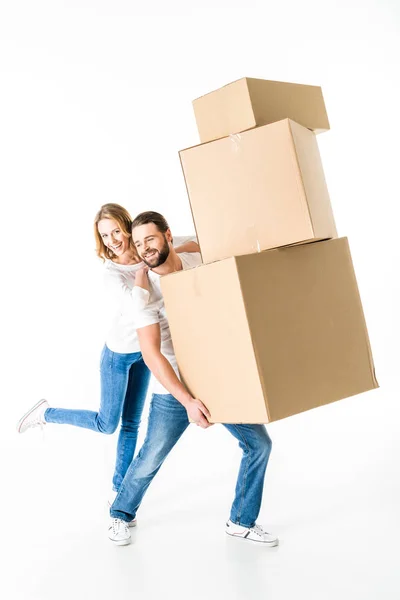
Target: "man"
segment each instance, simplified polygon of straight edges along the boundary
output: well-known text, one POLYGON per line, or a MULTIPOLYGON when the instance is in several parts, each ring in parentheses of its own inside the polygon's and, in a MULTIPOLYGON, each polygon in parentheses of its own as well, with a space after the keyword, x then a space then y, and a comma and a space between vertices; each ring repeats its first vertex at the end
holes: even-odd
MULTIPOLYGON (((160 276, 201 264, 200 254, 177 254, 172 245, 172 236, 168 224, 163 216, 153 211, 139 214, 132 223, 132 237, 138 253, 147 266, 136 278, 136 284, 140 289, 139 300, 135 308, 137 330, 143 358, 156 379, 149 417, 147 435, 141 450, 131 464, 110 510, 112 521, 109 530, 109 538, 118 545, 130 544, 129 524, 135 524, 136 513, 147 489, 168 454, 189 425, 188 415, 199 427, 206 428, 211 426, 207 419, 210 415, 204 404, 191 396, 180 380, 160 285, 160 276)), ((277 538, 266 532, 256 523, 261 503, 265 473, 271 449, 271 442, 264 425, 225 424, 226 429, 238 440, 243 453, 230 517, 226 524, 226 534, 269 546, 277 546, 277 538)))

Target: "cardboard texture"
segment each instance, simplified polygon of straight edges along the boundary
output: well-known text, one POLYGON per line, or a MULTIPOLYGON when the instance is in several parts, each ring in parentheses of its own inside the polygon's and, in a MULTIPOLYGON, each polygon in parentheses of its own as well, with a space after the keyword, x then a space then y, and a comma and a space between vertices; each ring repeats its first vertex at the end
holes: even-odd
POLYGON ((243 78, 193 101, 193 105, 201 143, 209 142, 230 135, 275 122, 285 118, 289 118, 317 133, 329 130, 329 123, 321 88, 317 86, 304 85, 249 78, 243 78))
POLYGON ((253 253, 286 245, 337 237, 335 224, 315 133, 288 119, 284 120, 237 135, 187 149, 180 152, 180 156, 203 261, 207 263, 227 257, 253 253))
POLYGON ((162 277, 161 283, 174 346, 182 379, 194 397, 200 398, 210 410, 213 422, 236 423, 268 423, 378 387, 361 303, 347 239, 341 238, 333 240, 271 250, 257 254, 235 257, 162 277))

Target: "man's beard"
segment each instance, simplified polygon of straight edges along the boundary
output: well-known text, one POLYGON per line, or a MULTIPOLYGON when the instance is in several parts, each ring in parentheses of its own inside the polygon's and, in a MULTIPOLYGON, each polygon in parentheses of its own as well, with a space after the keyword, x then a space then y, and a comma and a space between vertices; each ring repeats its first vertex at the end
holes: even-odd
POLYGON ((165 263, 169 255, 170 251, 169 244, 164 235, 164 245, 160 251, 153 248, 147 249, 146 256, 150 252, 155 251, 155 253, 149 257, 141 256, 143 262, 152 269, 156 268, 160 266, 165 263))

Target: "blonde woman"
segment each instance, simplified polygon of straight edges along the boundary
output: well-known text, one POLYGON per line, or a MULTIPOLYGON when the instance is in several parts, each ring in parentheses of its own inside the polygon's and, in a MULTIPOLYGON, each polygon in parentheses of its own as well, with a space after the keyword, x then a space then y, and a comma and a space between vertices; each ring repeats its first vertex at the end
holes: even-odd
MULTIPOLYGON (((107 434, 113 434, 121 420, 121 426, 118 441, 117 456, 113 481, 113 491, 118 493, 119 487, 134 456, 140 422, 151 373, 143 361, 133 318, 133 296, 137 290, 134 286, 136 274, 144 265, 137 253, 131 237, 131 217, 127 210, 117 204, 110 203, 102 206, 95 217, 94 228, 97 255, 104 261, 106 290, 111 297, 115 308, 115 316, 102 351, 100 363, 101 385, 101 394, 100 407, 98 411, 57 408, 51 408, 46 400, 42 400, 29 410, 20 420, 17 427, 18 432, 22 433, 31 428, 49 423, 68 424, 107 434)), ((199 252, 199 247, 193 238, 176 238, 177 252, 199 252)))

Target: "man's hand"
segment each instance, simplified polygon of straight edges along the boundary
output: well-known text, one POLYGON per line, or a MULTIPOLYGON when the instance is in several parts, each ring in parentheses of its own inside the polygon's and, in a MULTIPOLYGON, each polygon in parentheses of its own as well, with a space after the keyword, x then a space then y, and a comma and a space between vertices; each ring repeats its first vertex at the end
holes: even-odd
POLYGON ((196 423, 200 427, 205 429, 209 427, 214 424, 208 422, 207 418, 211 416, 208 410, 202 402, 198 399, 192 398, 185 406, 187 412, 190 419, 196 423))

